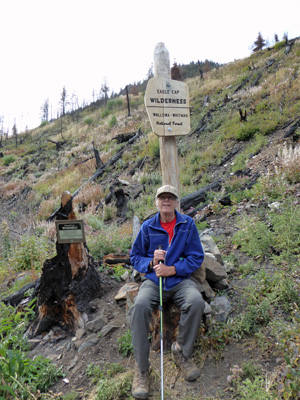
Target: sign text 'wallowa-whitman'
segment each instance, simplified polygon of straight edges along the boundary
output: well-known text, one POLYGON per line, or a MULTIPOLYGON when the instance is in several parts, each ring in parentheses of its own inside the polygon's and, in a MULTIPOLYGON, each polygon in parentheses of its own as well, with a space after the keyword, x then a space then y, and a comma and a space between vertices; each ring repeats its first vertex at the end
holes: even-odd
POLYGON ((145 104, 151 125, 154 133, 159 136, 178 136, 188 134, 190 131, 190 118, 189 99, 188 86, 184 82, 158 77, 154 77, 149 80, 145 95, 145 104))

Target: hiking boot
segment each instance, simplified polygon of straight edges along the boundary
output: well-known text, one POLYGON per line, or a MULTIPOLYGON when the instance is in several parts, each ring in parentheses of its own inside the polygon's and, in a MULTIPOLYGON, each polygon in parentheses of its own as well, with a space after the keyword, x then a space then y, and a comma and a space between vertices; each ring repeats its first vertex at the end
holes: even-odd
POLYGON ((147 399, 149 396, 149 386, 148 371, 144 372, 142 372, 136 367, 133 381, 132 386, 132 396, 138 399, 147 399))
POLYGON ((189 358, 188 360, 183 354, 181 349, 176 346, 176 343, 173 343, 171 347, 172 355, 174 361, 176 365, 180 368, 185 380, 189 381, 193 381, 194 380, 200 376, 200 371, 196 364, 189 358))

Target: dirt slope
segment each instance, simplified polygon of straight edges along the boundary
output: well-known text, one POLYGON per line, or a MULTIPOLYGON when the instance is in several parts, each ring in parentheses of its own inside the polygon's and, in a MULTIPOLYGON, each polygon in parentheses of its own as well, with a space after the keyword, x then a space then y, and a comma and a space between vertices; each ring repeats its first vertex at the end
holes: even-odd
MULTIPOLYGON (((99 337, 97 333, 86 332, 84 336, 76 338, 61 329, 57 328, 43 336, 35 338, 31 341, 32 349, 29 356, 42 355, 51 359, 65 372, 66 378, 60 381, 51 388, 53 398, 63 394, 72 393, 77 393, 77 399, 95 398, 96 383, 86 373, 88 367, 91 363, 102 368, 107 364, 116 363, 123 365, 126 371, 133 371, 135 361, 130 357, 123 357, 119 351, 118 340, 129 329, 126 320, 126 304, 122 302, 117 303, 114 298, 120 287, 125 283, 119 283, 105 274, 104 278, 106 289, 105 294, 98 300, 96 313, 103 311, 110 324, 116 327, 106 336, 99 337)), ((172 361, 169 353, 165 352, 165 399, 228 399, 232 398, 228 377, 231 373, 231 369, 252 359, 261 366, 266 375, 270 376, 276 365, 276 355, 261 350, 254 338, 237 342, 227 343, 223 349, 208 351, 203 340, 195 349, 197 360, 201 368, 201 377, 194 382, 189 383, 184 380, 172 361)), ((235 230, 235 216, 230 214, 230 209, 224 208, 217 218, 213 213, 207 218, 208 230, 213 236, 222 238, 222 255, 234 255, 241 265, 245 260, 245 256, 232 247, 230 239, 235 230)), ((278 131, 269 137, 269 144, 248 162, 248 175, 265 174, 275 159, 279 148, 285 143, 283 131, 278 131)), ((232 318, 237 313, 242 303, 241 299, 243 287, 248 284, 247 279, 243 280, 237 277, 237 272, 234 267, 229 274, 230 287, 225 294, 231 299, 233 306, 232 318)), ((151 394, 150 399, 160 399, 160 354, 152 351, 151 356, 152 369, 151 374, 151 394)), ((12 210, 22 213, 29 211, 25 209, 27 192, 25 191, 9 202, 1 202, 2 212, 2 217, 12 210)), ((218 170, 218 177, 225 173, 226 166, 218 170)), ((17 218, 15 224, 19 223, 17 218)))

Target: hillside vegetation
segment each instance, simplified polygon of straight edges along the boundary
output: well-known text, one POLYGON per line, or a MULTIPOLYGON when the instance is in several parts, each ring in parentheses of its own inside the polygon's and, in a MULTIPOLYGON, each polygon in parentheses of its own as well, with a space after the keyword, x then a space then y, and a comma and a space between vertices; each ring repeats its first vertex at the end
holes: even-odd
MULTIPOLYGON (((193 205, 191 212, 196 218, 199 232, 206 230, 214 237, 226 261, 232 286, 228 293, 235 303, 234 311, 226 323, 215 325, 199 339, 197 356, 199 365, 210 353, 218 363, 229 344, 245 341, 261 353, 269 354, 273 364, 266 367, 257 360, 246 360, 228 372, 228 388, 221 393, 215 393, 215 399, 300 399, 300 275, 300 57, 300 42, 299 38, 287 47, 285 41, 276 43, 273 48, 253 53, 250 57, 217 67, 206 73, 185 80, 189 87, 192 133, 177 139, 179 159, 181 198, 219 180, 221 190, 208 192, 205 202, 193 205)), ((46 222, 59 206, 62 191, 74 192, 81 187, 74 200, 76 216, 85 220, 87 245, 94 259, 100 263, 103 256, 110 253, 128 253, 132 242, 132 218, 137 215, 141 221, 155 211, 153 199, 161 180, 158 138, 151 131, 144 104, 144 90, 130 96, 131 113, 128 117, 126 96, 110 98, 105 106, 94 104, 19 135, 17 146, 14 138, 9 138, 0 150, 3 156, 0 160, 0 282, 2 299, 40 276, 43 262, 54 255, 56 235, 54 221, 46 222), (113 186, 123 187, 128 200, 126 215, 119 215, 115 200, 108 201, 113 186), (90 179, 96 171, 94 149, 98 150, 104 165, 121 151, 118 161, 106 166, 98 178, 90 179), (119 143, 117 135, 134 133, 140 132, 135 141, 119 143)), ((0 395, 11 399, 16 392, 18 398, 50 398, 47 389, 63 372, 49 366, 48 360, 38 359, 31 363, 26 357, 26 340, 23 334, 34 313, 34 304, 25 311, 19 312, 1 303, 0 308, 1 327, 0 364, 0 395)), ((106 398, 130 399, 130 393, 120 395, 106 398)))

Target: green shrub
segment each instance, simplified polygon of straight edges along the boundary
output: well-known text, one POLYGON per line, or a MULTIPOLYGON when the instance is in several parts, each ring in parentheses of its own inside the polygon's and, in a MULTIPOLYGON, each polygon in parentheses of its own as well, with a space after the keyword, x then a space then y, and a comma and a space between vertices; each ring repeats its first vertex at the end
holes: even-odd
POLYGON ((93 123, 93 119, 90 117, 88 117, 84 119, 84 123, 88 125, 89 126, 93 123))
POLYGON ((251 191, 252 198, 255 200, 261 200, 267 198, 270 202, 284 199, 286 193, 289 187, 288 183, 283 175, 275 174, 268 174, 261 177, 253 187, 251 191))
POLYGON ((40 270, 45 260, 54 254, 54 243, 50 243, 47 237, 44 236, 38 237, 34 235, 23 235, 19 243, 15 246, 12 252, 10 259, 10 263, 14 266, 15 270, 19 271, 28 270, 32 268, 40 270))
POLYGON ((16 160, 15 156, 11 155, 6 155, 8 156, 4 156, 2 160, 2 162, 4 166, 8 166, 16 160))
POLYGON ((242 141, 246 141, 250 139, 260 130, 259 126, 258 126, 254 124, 246 123, 239 127, 236 133, 236 139, 242 141))
POLYGON ((112 110, 119 109, 122 105, 123 107, 123 100, 120 98, 116 99, 112 99, 108 100, 106 108, 111 111, 112 110))
POLYGON ((262 372, 262 370, 260 366, 255 364, 251 361, 248 361, 250 362, 246 362, 242 367, 242 371, 241 376, 242 379, 248 379, 246 378, 253 380, 256 378, 254 377, 260 376, 262 372))
POLYGON ((112 277, 116 279, 116 280, 120 282, 121 280, 121 276, 125 275, 123 274, 128 270, 121 265, 122 264, 118 264, 113 266, 114 274, 113 272, 112 277))
POLYGON ((254 275, 258 272, 257 271, 258 268, 253 260, 251 260, 245 264, 240 265, 238 269, 241 274, 242 272, 242 276, 245 277, 249 275, 254 275))
POLYGON ((132 382, 132 374, 124 373, 124 374, 116 376, 112 378, 105 378, 100 380, 97 386, 97 393, 96 400, 121 400, 129 398, 132 382))
POLYGON ((240 313, 235 320, 232 327, 232 336, 238 338, 242 338, 248 335, 252 335, 258 332, 262 327, 266 325, 271 321, 272 317, 272 308, 270 307, 271 303, 269 299, 263 299, 259 304, 253 305, 248 306, 245 312, 240 313))
POLYGON ((299 368, 300 350, 300 329, 299 308, 295 306, 294 315, 289 323, 282 323, 282 321, 275 322, 275 332, 278 346, 282 359, 282 367, 280 376, 278 378, 278 386, 281 397, 279 398, 288 399, 298 399, 300 388, 300 372, 299 368))
POLYGON ((133 353, 132 338, 130 329, 128 329, 125 334, 118 338, 117 342, 119 345, 119 352, 125 357, 127 357, 133 353))
POLYGON ((34 359, 27 358, 24 354, 19 351, 8 350, 0 346, 0 374, 1 378, 0 393, 1 398, 8 398, 7 395, 10 394, 15 398, 24 399, 30 398, 30 394, 41 392, 45 393, 49 387, 55 383, 60 378, 64 376, 61 368, 58 368, 48 359, 38 356, 34 359))
POLYGON ((92 256, 97 260, 110 253, 114 253, 118 254, 123 253, 128 253, 130 248, 132 239, 131 232, 122 235, 118 233, 118 227, 114 225, 109 226, 105 226, 105 229, 95 233, 87 236, 87 243, 92 256))
POLYGON ((109 120, 109 124, 108 122, 110 128, 114 127, 117 123, 117 120, 116 116, 114 116, 109 120))
POLYGON ((286 43, 284 39, 283 41, 282 41, 275 43, 274 48, 276 50, 278 50, 286 46, 286 43))
POLYGON ((76 392, 72 392, 65 394, 62 398, 62 400, 77 400, 78 398, 78 393, 76 392))
POLYGON ((233 242, 241 246, 241 250, 247 254, 253 257, 257 258, 261 258, 270 254, 270 247, 272 246, 274 237, 274 232, 270 231, 268 227, 265 222, 259 220, 258 217, 244 215, 239 218, 237 222, 240 228, 233 236, 233 242))
POLYGON ((3 221, 1 225, 0 236, 0 248, 1 252, 0 259, 7 259, 11 252, 11 244, 9 234, 9 227, 7 221, 3 221))
POLYGON ((253 381, 249 379, 247 379, 240 384, 237 391, 239 396, 238 398, 241 400, 274 400, 278 397, 274 397, 272 393, 268 391, 267 391, 264 378, 260 376, 261 377, 256 377, 253 381))
POLYGON ((102 369, 99 365, 95 365, 94 363, 90 363, 87 367, 86 371, 86 375, 93 378, 93 383, 97 383, 99 379, 110 377, 112 377, 117 374, 119 373, 123 373, 124 372, 124 368, 121 364, 117 363, 115 363, 105 364, 102 369))
POLYGON ((270 223, 274 232, 274 240, 272 244, 277 252, 287 252, 293 254, 299 254, 300 248, 300 238, 299 234, 300 230, 300 205, 295 201, 287 201, 286 203, 281 205, 279 212, 274 211, 269 214, 270 223))
POLYGON ((111 111, 110 113, 110 110, 106 109, 101 113, 101 118, 103 118, 103 119, 110 115, 111 111))
POLYGON ((124 367, 120 364, 117 363, 105 364, 103 368, 101 368, 93 363, 90 363, 86 369, 86 373, 88 376, 93 378, 92 383, 98 383, 97 388, 97 392, 96 399, 101 400, 112 400, 125 399, 130 391, 132 378, 130 374, 124 374, 124 367))
POLYGON ((262 134, 256 133, 254 137, 254 138, 253 142, 246 147, 243 152, 239 154, 235 157, 234 162, 232 166, 232 172, 236 172, 236 171, 245 169, 246 164, 251 157, 256 154, 261 148, 263 146, 267 144, 267 139, 262 134))
POLYGON ((85 218, 86 222, 94 229, 96 230, 100 230, 105 228, 105 225, 103 220, 99 215, 87 214, 86 213, 85 218))
POLYGON ((7 306, 2 302, 0 305, 0 339, 2 347, 8 349, 18 349, 24 351, 28 349, 27 340, 24 335, 24 331, 28 325, 29 321, 33 319, 34 313, 31 308, 27 308, 25 312, 16 312, 12 306, 7 306))
POLYGON ((154 139, 150 140, 149 141, 148 148, 149 146, 149 156, 155 159, 155 158, 158 159, 160 158, 160 151, 159 140, 156 136, 154 139))
POLYGON ((264 119, 261 123, 260 126, 260 133, 265 136, 269 135, 270 134, 275 131, 280 121, 276 118, 276 116, 274 112, 272 112, 272 117, 264 119))
MULTIPOLYGON (((161 185, 162 180, 161 177, 161 173, 157 172, 152 172, 150 173, 141 175, 140 180, 139 180, 141 184, 143 184, 157 186, 161 185)), ((152 200, 153 202, 153 199, 152 200)))
POLYGON ((99 379, 103 378, 104 376, 104 372, 99 365, 95 365, 94 363, 90 363, 87 367, 85 372, 87 376, 88 376, 93 379, 92 380, 93 383, 97 383, 99 379))

